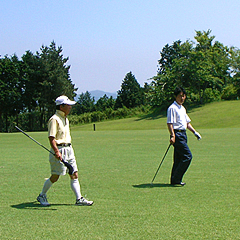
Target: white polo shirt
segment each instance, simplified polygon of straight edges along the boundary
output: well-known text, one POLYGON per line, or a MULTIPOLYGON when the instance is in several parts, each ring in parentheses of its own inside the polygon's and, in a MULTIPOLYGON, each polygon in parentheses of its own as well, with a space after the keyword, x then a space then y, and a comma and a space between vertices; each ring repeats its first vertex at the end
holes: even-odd
POLYGON ((187 123, 191 122, 191 120, 188 115, 187 116, 186 110, 184 106, 180 105, 175 101, 174 102, 172 105, 171 104, 167 111, 167 123, 169 123, 173 124, 173 129, 178 130, 186 130, 187 126, 187 123))

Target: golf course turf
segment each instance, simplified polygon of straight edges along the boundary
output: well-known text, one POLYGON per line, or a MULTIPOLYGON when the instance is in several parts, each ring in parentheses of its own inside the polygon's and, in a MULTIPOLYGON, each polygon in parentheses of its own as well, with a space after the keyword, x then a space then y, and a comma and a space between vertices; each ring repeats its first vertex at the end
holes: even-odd
MULTIPOLYGON (((227 102, 210 104, 198 109, 189 112, 192 124, 202 135, 202 140, 198 142, 193 134, 188 131, 188 142, 194 158, 183 180, 187 185, 183 187, 173 187, 169 184, 169 180, 172 163, 173 146, 171 147, 151 187, 150 183, 168 146, 169 136, 166 125, 166 118, 136 118, 96 123, 96 132, 92 128, 92 124, 72 127, 72 142, 78 165, 82 196, 94 201, 93 207, 74 206, 75 199, 70 187, 70 181, 68 176, 62 176, 57 183, 52 186, 48 193, 49 207, 42 207, 36 200, 44 182, 50 175, 50 169, 48 161, 48 153, 21 133, 0 133, 1 150, 0 171, 1 181, 0 216, 0 239, 177 239, 240 239, 239 176, 240 169, 239 156, 240 128, 239 112, 240 101, 227 102)), ((31 132, 30 135, 45 146, 49 146, 46 132, 31 132)))

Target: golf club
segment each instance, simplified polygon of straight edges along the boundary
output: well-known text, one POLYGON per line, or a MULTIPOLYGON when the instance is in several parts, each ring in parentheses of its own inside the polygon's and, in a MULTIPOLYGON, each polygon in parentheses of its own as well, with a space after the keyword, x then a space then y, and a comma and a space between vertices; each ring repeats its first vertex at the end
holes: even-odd
MULTIPOLYGON (((56 155, 40 143, 30 136, 17 126, 14 127, 21 132, 32 140, 40 146, 55 156, 56 155)), ((70 176, 71 175, 73 174, 73 167, 67 162, 62 159, 62 163, 68 168, 70 176)))
POLYGON ((151 186, 152 185, 155 178, 164 160, 166 155, 167 155, 169 149, 171 145, 171 143, 170 143, 163 157, 162 161, 161 161, 157 170, 151 182, 151 186))

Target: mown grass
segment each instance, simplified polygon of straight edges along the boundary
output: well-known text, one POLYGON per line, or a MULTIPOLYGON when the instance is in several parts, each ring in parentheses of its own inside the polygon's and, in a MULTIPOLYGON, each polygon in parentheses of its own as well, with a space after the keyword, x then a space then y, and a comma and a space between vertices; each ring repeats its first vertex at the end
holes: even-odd
MULTIPOLYGON (((217 123, 220 127, 211 127, 211 119, 199 130, 203 137, 202 141, 197 141, 193 135, 188 132, 189 144, 193 154, 193 161, 183 180, 188 184, 184 187, 170 187, 169 182, 173 149, 171 148, 155 180, 153 187, 149 187, 151 180, 168 145, 168 133, 166 129, 166 119, 162 118, 150 120, 125 119, 116 123, 119 129, 110 121, 97 124, 97 131, 92 131, 92 124, 84 127, 74 127, 72 132, 73 144, 79 167, 82 193, 95 202, 92 207, 78 207, 73 205, 75 200, 70 188, 69 180, 67 176, 61 178, 51 189, 48 195, 51 206, 46 208, 40 206, 35 200, 41 189, 45 178, 49 177, 48 153, 40 147, 20 133, 0 134, 1 152, 0 168, 1 184, 0 212, 1 210, 0 233, 0 239, 149 239, 240 239, 240 230, 239 223, 240 217, 239 200, 240 194, 238 188, 240 165, 238 159, 239 153, 240 128, 235 126, 235 121, 239 122, 236 112, 231 121, 222 125, 221 118, 217 123), (143 129, 137 129, 137 123, 141 125, 143 129)), ((216 110, 209 110, 211 104, 189 113, 196 127, 198 120, 203 122, 203 111, 219 115, 218 110, 225 107, 218 103, 212 105, 216 110)), ((30 133, 30 135, 46 146, 48 145, 46 132, 30 133)), ((234 111, 228 107, 226 111, 234 111)), ((228 117, 226 112, 223 117, 228 117)))
MULTIPOLYGON (((216 102, 200 107, 192 109, 188 112, 194 126, 199 129, 203 128, 205 129, 214 128, 239 127, 240 111, 240 101, 224 101, 222 102, 216 102)), ((159 113, 159 116, 156 112, 152 115, 129 118, 116 120, 112 120, 94 123, 97 131, 116 130, 137 130, 162 129, 166 129, 166 114, 159 113)), ((75 126, 71 129, 78 131, 78 130, 85 131, 93 131, 93 123, 89 124, 75 126)))

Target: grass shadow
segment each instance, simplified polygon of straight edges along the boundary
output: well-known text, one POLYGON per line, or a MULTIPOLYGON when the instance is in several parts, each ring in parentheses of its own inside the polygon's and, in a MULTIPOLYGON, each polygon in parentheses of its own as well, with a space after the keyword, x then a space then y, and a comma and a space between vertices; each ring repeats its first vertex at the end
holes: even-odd
MULTIPOLYGON (((149 120, 154 120, 167 117, 167 110, 169 106, 170 106, 172 102, 171 102, 163 104, 161 107, 153 107, 149 112, 138 117, 139 118, 134 121, 149 120)), ((197 103, 192 104, 188 103, 185 103, 184 105, 187 110, 188 113, 190 113, 198 110, 204 106, 205 105, 199 104, 195 104, 197 103)))
POLYGON ((170 184, 152 183, 154 184, 148 183, 144 183, 146 184, 132 185, 134 188, 154 188, 158 187, 156 188, 171 187, 175 187, 175 186, 170 184))
POLYGON ((52 204, 49 206, 43 206, 41 205, 36 201, 32 202, 28 202, 22 203, 15 205, 11 205, 12 208, 28 210, 30 209, 33 210, 53 210, 51 211, 57 210, 56 208, 52 208, 52 207, 57 206, 71 206, 74 204, 52 204))
POLYGON ((146 114, 145 114, 141 116, 137 119, 134 121, 148 120, 152 120, 159 119, 165 117, 166 117, 166 112, 165 108, 164 110, 161 108, 154 108, 150 113, 146 114))
POLYGON ((137 119, 134 121, 149 120, 154 120, 166 117, 166 116, 162 114, 156 115, 150 114, 148 114, 144 116, 141 116, 137 119))

